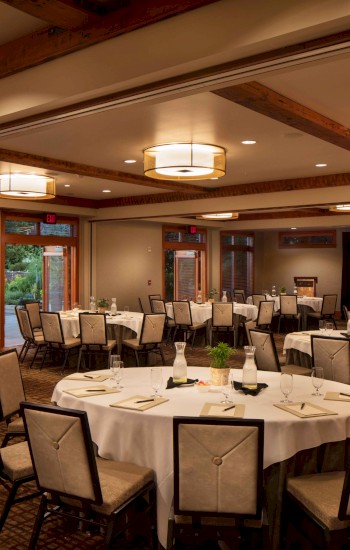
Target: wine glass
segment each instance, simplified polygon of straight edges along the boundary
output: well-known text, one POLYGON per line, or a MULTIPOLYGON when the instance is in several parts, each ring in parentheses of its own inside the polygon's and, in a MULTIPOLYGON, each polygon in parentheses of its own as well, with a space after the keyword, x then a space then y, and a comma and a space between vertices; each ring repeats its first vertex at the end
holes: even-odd
POLYGON ((150 396, 154 398, 158 398, 162 397, 159 393, 163 380, 163 374, 162 369, 158 367, 153 367, 155 368, 151 368, 151 384, 154 391, 154 392, 155 393, 150 396))
POLYGON ((281 373, 280 382, 280 389, 284 396, 281 400, 282 403, 291 403, 291 402, 288 398, 289 394, 292 392, 293 388, 293 375, 291 374, 285 373, 281 373))
POLYGON ((319 329, 322 334, 324 334, 326 329, 325 328, 325 322, 324 320, 320 320, 319 323, 319 329))
POLYGON ((116 388, 119 390, 123 388, 124 387, 120 384, 123 376, 124 362, 120 360, 114 360, 111 364, 110 369, 112 373, 113 378, 116 384, 116 388))
POLYGON ((129 312, 129 306, 124 306, 124 311, 125 317, 127 317, 129 312))
POLYGON ((319 392, 319 388, 321 388, 323 384, 324 380, 324 375, 323 368, 321 367, 313 367, 312 370, 311 377, 312 383, 316 391, 311 395, 316 396, 318 397, 323 395, 323 394, 319 392))
POLYGON ((233 402, 232 400, 233 384, 233 375, 230 371, 227 383, 221 386, 221 391, 223 394, 224 398, 220 402, 224 404, 229 404, 233 402))
POLYGON ((326 329, 326 333, 330 336, 331 336, 333 331, 334 327, 332 322, 326 322, 325 325, 326 329))

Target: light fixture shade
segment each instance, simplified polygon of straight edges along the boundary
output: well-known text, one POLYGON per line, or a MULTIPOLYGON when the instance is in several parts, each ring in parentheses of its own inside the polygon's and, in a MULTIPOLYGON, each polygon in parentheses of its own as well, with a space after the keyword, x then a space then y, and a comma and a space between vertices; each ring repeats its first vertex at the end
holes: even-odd
POLYGON ((328 209, 331 211, 336 212, 350 212, 350 204, 341 204, 334 206, 328 209))
POLYGON ((199 216, 197 216, 197 219, 216 220, 231 220, 238 219, 240 215, 236 212, 227 212, 225 213, 219 213, 203 214, 199 216))
POLYGON ((56 193, 55 184, 55 180, 52 176, 29 174, 16 173, 12 174, 4 174, 0 175, 0 197, 16 199, 29 200, 33 199, 37 200, 54 198, 56 193))
POLYGON ((190 181, 217 178, 225 175, 226 165, 226 152, 224 148, 219 146, 213 145, 193 143, 169 143, 167 144, 155 145, 144 150, 144 174, 155 179, 190 181))

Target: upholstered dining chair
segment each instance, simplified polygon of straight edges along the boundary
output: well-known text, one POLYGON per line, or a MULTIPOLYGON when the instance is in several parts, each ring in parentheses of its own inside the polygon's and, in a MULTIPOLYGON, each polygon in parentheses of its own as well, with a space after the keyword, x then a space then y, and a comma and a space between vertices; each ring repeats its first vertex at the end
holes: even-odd
POLYGON ((320 312, 312 311, 307 311, 307 321, 309 321, 309 318, 319 321, 320 320, 327 320, 333 323, 336 330, 338 325, 336 325, 335 318, 337 298, 337 294, 323 294, 322 308, 320 312))
POLYGON ((143 508, 143 517, 149 516, 150 547, 155 548, 155 487, 153 470, 136 464, 103 459, 95 455, 86 411, 82 411, 32 403, 22 403, 21 407, 26 427, 30 452, 39 489, 43 492, 29 545, 29 549, 35 549, 43 521, 52 514, 71 518, 88 526, 98 526, 105 534, 105 548, 112 548, 113 539, 122 532, 132 527, 132 518, 136 516, 129 510, 138 506, 143 508))
POLYGON ((300 331, 301 315, 298 310, 297 301, 297 295, 280 295, 280 312, 278 326, 278 333, 280 332, 281 322, 283 319, 287 323, 297 325, 297 330, 300 331))
POLYGON ((0 448, 0 484, 8 492, 0 518, 0 533, 3 528, 11 508, 15 504, 35 497, 40 494, 34 482, 35 478, 34 471, 27 441, 13 444, 0 448), (17 497, 18 489, 25 483, 31 483, 34 489, 23 494, 17 497))
POLYGON ((163 297, 159 294, 150 294, 152 295, 148 295, 149 301, 149 303, 152 311, 152 300, 161 300, 162 298, 163 297))
POLYGON ((72 349, 78 351, 81 345, 81 339, 73 337, 69 338, 65 338, 63 330, 60 316, 58 312, 40 312, 41 321, 44 338, 47 345, 45 349, 40 369, 44 365, 45 359, 48 352, 54 353, 58 351, 63 353, 63 360, 61 368, 63 373, 72 349))
POLYGON ((233 307, 232 303, 228 302, 229 303, 213 302, 212 305, 212 319, 210 331, 210 345, 212 345, 213 338, 214 334, 217 338, 223 338, 225 335, 230 340, 232 340, 232 344, 234 344, 234 324, 233 307))
MULTIPOLYGON (((349 548, 350 532, 350 461, 348 457, 343 471, 329 471, 287 478, 286 488, 283 500, 283 534, 286 542, 285 549, 290 550, 298 548, 317 548, 337 550, 349 548)), ((350 441, 346 439, 346 456, 350 457, 350 441)))
POLYGON ((79 371, 82 358, 88 357, 88 369, 91 370, 91 360, 92 356, 106 356, 107 359, 105 367, 107 368, 110 356, 117 343, 115 339, 108 339, 107 333, 106 316, 102 313, 89 313, 81 312, 79 316, 80 333, 81 345, 79 351, 77 371, 79 371))
POLYGON ((174 417, 173 422, 174 486, 174 498, 169 520, 167 549, 187 547, 195 547, 206 548, 209 540, 229 542, 229 548, 233 548, 232 542, 247 536, 251 544, 254 537, 253 530, 262 538, 263 478, 264 420, 174 417), (250 520, 250 529, 247 528, 247 520, 250 520))
POLYGON ((176 325, 175 330, 173 336, 173 341, 174 343, 178 331, 182 332, 186 341, 192 333, 192 349, 197 331, 201 330, 204 331, 205 339, 205 343, 207 343, 207 323, 193 323, 192 318, 191 310, 189 301, 172 301, 173 308, 174 320, 176 325))
POLYGON ((140 356, 146 356, 146 362, 150 353, 159 354, 163 365, 165 365, 165 360, 162 348, 161 346, 163 338, 164 328, 166 320, 166 313, 153 313, 151 314, 144 314, 140 336, 139 338, 125 339, 122 342, 122 358, 127 351, 131 351, 135 357, 137 366, 140 366, 140 356))
POLYGON ((266 301, 266 295, 264 294, 252 294, 252 304, 256 306, 258 308, 261 301, 266 301))
POLYGON ((30 347, 30 342, 25 333, 25 331, 22 324, 22 318, 19 314, 19 310, 24 308, 22 306, 16 305, 14 309, 15 309, 15 312, 18 324, 19 329, 22 337, 24 341, 22 346, 18 357, 19 361, 24 360, 28 351, 30 347))
POLYGON ((244 323, 244 327, 247 341, 249 346, 251 346, 253 345, 251 340, 250 331, 252 329, 256 328, 256 321, 250 320, 245 322, 244 323))
POLYGON ((233 292, 233 301, 235 301, 239 303, 245 303, 246 301, 245 291, 242 289, 234 289, 233 292))
POLYGON ((324 379, 350 384, 350 344, 348 339, 332 337, 320 336, 316 334, 311 335, 312 363, 312 367, 323 367, 324 375, 324 379))
POLYGON ((35 333, 39 333, 42 332, 42 327, 40 313, 40 307, 39 302, 30 302, 26 303, 25 308, 28 312, 32 328, 35 333))
POLYGON ((172 319, 168 317, 164 300, 157 299, 153 299, 152 301, 151 299, 151 307, 152 313, 165 313, 166 315, 166 320, 165 325, 167 329, 167 334, 166 341, 167 345, 169 341, 172 333, 175 329, 175 321, 172 319))
POLYGON ((297 365, 290 364, 282 366, 279 360, 272 331, 258 329, 249 329, 252 345, 256 347, 255 354, 255 359, 258 370, 288 373, 289 374, 295 374, 307 376, 311 376, 311 369, 297 365))
POLYGON ((24 309, 18 309, 18 314, 22 328, 25 339, 27 343, 26 350, 22 360, 25 358, 29 349, 34 348, 35 351, 30 364, 31 369, 39 351, 43 351, 46 345, 42 332, 34 333, 33 329, 31 325, 29 314, 27 310, 23 308, 24 309))
POLYGON ((274 309, 274 301, 260 300, 258 308, 258 315, 256 323, 257 327, 260 328, 270 329, 273 317, 274 309))
POLYGON ((11 349, 0 353, 0 418, 5 420, 7 427, 5 435, 0 447, 5 447, 10 439, 20 437, 25 439, 25 430, 23 420, 20 415, 20 402, 24 400, 25 396, 18 358, 16 349, 11 349))

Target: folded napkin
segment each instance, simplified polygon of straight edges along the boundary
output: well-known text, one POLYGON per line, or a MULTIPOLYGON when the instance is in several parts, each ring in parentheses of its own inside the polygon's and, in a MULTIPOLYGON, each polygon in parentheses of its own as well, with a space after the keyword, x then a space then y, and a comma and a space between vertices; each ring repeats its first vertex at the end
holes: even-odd
POLYGON ((336 415, 339 413, 324 408, 319 406, 312 403, 308 403, 294 402, 296 403, 284 404, 274 404, 274 406, 300 417, 301 418, 308 418, 322 416, 332 415, 336 415))
POLYGON ((98 382, 102 382, 112 377, 109 374, 105 375, 94 373, 86 373, 88 374, 80 373, 74 373, 65 377, 66 380, 74 380, 87 381, 98 382))
POLYGON ((89 387, 78 388, 67 390, 63 390, 63 392, 79 398, 84 397, 92 397, 92 396, 108 394, 113 393, 117 393, 121 391, 116 388, 112 388, 108 386, 99 385, 94 387, 88 386, 89 387))
POLYGON ((142 412, 148 409, 164 403, 168 401, 168 399, 161 397, 155 398, 151 398, 148 396, 140 395, 136 395, 126 399, 110 404, 111 407, 129 409, 142 412))
POLYGON ((255 396, 259 394, 261 390, 268 387, 269 386, 265 383, 258 383, 257 385, 257 389, 254 390, 242 387, 242 383, 240 382, 234 381, 234 389, 237 391, 241 391, 246 395, 250 395, 255 396))
POLYGON ((167 382, 166 390, 167 389, 169 389, 177 387, 185 386, 190 386, 194 385, 195 382, 198 382, 198 379, 190 379, 188 378, 186 382, 175 382, 173 381, 173 377, 170 377, 167 382))
POLYGON ((239 404, 235 405, 233 404, 211 403, 205 403, 200 413, 200 416, 223 417, 230 418, 235 417, 242 418, 244 417, 245 405, 239 404))

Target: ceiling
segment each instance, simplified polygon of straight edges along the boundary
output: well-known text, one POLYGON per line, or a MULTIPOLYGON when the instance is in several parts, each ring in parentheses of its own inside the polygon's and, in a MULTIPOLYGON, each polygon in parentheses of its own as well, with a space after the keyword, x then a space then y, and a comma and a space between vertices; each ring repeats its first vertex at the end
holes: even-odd
MULTIPOLYGON (((350 215, 330 213, 329 206, 350 201, 350 4, 342 0, 272 0, 267 3, 251 0, 248 12, 245 0, 186 0, 168 3, 160 0, 10 0, 0 2, 0 173, 19 171, 55 174, 57 181, 57 198, 44 204, 0 199, 0 206, 5 208, 67 210, 71 208, 96 219, 140 219, 182 221, 205 212, 239 211, 238 221, 225 222, 224 227, 242 229, 288 227, 297 222, 299 227, 350 226, 350 215), (143 149, 154 144, 190 141, 222 145, 227 151, 227 174, 218 180, 197 181, 192 183, 151 180, 143 175, 143 149), (245 139, 257 140, 255 145, 242 145, 245 139), (135 159, 135 164, 125 164, 126 159, 135 159), (328 166, 316 167, 319 162, 328 166)), ((215 226, 219 222, 197 222, 215 226)))

